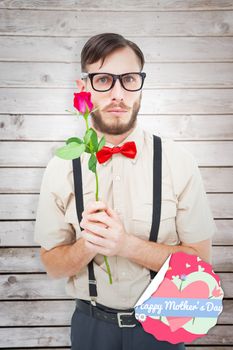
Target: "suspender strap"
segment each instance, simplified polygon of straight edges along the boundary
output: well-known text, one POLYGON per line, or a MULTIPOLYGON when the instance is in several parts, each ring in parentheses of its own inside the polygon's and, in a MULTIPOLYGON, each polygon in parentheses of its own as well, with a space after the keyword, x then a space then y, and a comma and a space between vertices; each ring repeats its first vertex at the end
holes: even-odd
MULTIPOLYGON (((152 225, 149 240, 155 242, 157 241, 158 233, 160 224, 161 208, 161 201, 162 167, 162 151, 161 138, 155 135, 153 135, 154 152, 153 157, 153 202, 152 225)), ((150 270, 151 279, 153 279, 157 273, 154 271, 150 270)))
POLYGON ((82 213, 84 209, 83 199, 83 195, 82 176, 82 172, 81 167, 80 156, 79 158, 73 159, 73 163, 74 185, 75 194, 76 210, 79 222, 80 223, 82 219, 82 213))
MULTIPOLYGON (((150 236, 149 240, 155 242, 157 241, 159 227, 160 223, 161 209, 161 200, 162 166, 162 153, 161 138, 153 134, 153 145, 154 149, 153 156, 153 203, 152 224, 151 229, 150 236)), ((79 158, 73 159, 74 189, 75 190, 76 208, 79 223, 82 219, 82 213, 84 209, 83 200, 82 174, 81 167, 80 156, 79 158)), ((94 276, 93 259, 88 265, 89 291, 90 296, 93 301, 97 296, 97 289, 95 275, 94 276)), ((156 272, 151 270, 150 273, 151 279, 155 278, 156 272)))
MULTIPOLYGON (((79 222, 81 222, 82 218, 82 213, 84 209, 83 198, 82 174, 81 167, 80 156, 79 158, 73 159, 73 167, 74 181, 74 185, 76 204, 76 209, 79 222)), ((89 288, 89 292, 91 299, 95 299, 97 296, 96 280, 95 279, 93 264, 93 259, 88 265, 89 288)))

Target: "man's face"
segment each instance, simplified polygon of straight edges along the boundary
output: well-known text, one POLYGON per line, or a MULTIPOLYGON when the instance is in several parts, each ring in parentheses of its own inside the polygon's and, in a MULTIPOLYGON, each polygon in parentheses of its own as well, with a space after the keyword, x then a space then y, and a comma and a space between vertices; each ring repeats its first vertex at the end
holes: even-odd
MULTIPOLYGON (((92 100, 95 108, 99 107, 97 111, 91 113, 93 127, 97 130, 105 134, 117 135, 125 133, 134 127, 137 119, 137 115, 140 108, 141 96, 141 90, 132 92, 124 89, 121 85, 119 79, 115 83, 114 87, 110 90, 105 92, 100 92, 93 90, 89 77, 86 82, 86 90, 91 92, 92 100), (123 109, 123 111, 115 111, 118 109, 123 109)), ((140 72, 141 69, 139 60, 134 52, 131 48, 128 47, 124 48, 118 49, 105 58, 104 65, 100 68, 101 64, 101 60, 87 66, 87 73, 99 73, 103 72, 105 73, 122 74, 132 72, 140 72)))

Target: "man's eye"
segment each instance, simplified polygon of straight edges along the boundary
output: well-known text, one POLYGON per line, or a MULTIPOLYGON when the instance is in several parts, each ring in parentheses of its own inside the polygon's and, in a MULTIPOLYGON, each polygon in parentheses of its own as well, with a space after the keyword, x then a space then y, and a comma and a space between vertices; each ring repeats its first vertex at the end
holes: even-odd
POLYGON ((99 77, 97 81, 99 82, 97 83, 105 83, 109 81, 109 77, 105 76, 103 77, 99 77))
POLYGON ((124 81, 130 83, 128 82, 133 82, 135 80, 133 76, 129 75, 130 76, 125 76, 124 79, 124 81))

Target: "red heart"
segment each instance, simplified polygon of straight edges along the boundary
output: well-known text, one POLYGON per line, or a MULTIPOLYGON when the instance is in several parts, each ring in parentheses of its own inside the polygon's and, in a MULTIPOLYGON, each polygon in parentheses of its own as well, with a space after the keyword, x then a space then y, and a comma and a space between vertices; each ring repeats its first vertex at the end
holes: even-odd
MULTIPOLYGON (((209 298, 209 287, 205 282, 201 281, 192 282, 186 287, 180 291, 176 285, 169 279, 165 278, 156 291, 151 295, 154 297, 180 298, 209 298)), ((180 328, 185 324, 193 318, 191 317, 176 317, 169 316, 171 317, 167 317, 168 322, 170 327, 173 332, 180 328)))

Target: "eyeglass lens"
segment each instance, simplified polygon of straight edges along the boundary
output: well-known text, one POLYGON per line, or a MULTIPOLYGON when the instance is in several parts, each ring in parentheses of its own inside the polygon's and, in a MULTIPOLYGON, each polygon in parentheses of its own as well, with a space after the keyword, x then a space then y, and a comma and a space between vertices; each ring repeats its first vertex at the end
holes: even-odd
MULTIPOLYGON (((102 74, 98 74, 93 77, 93 85, 94 89, 101 91, 107 90, 110 89, 113 83, 113 77, 109 74, 104 73, 102 74)), ((142 76, 136 73, 129 73, 131 74, 123 75, 122 78, 122 83, 125 89, 130 90, 136 90, 141 88, 142 82, 142 76)))

